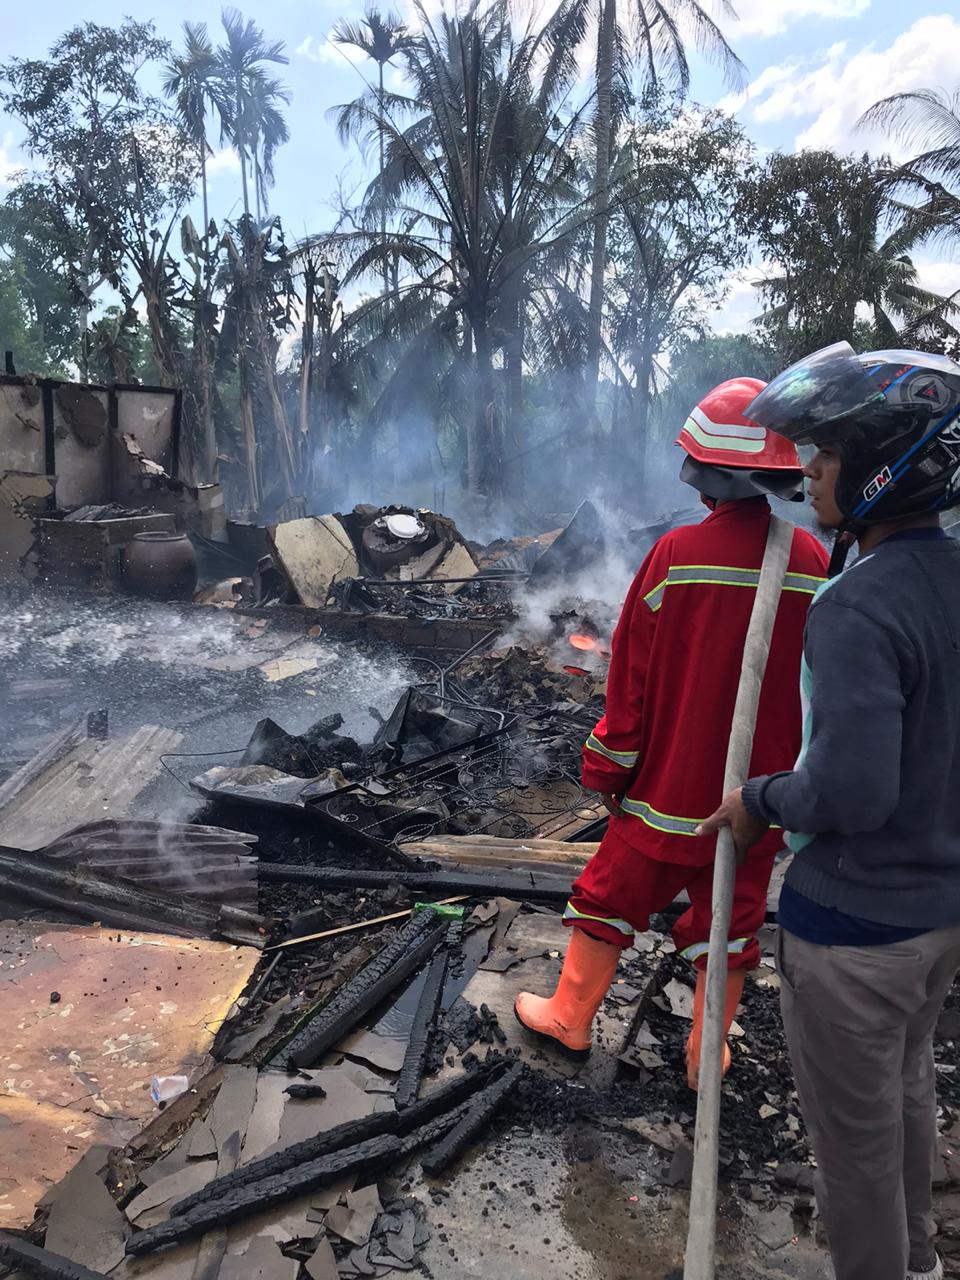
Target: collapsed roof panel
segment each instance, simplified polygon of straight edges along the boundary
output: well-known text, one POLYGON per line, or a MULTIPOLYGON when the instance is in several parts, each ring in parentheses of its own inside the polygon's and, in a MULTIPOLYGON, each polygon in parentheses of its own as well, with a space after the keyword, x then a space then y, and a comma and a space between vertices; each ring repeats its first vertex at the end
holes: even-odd
POLYGON ((257 909, 257 860, 252 848, 258 837, 211 826, 130 819, 88 823, 61 836, 42 850, 45 857, 82 867, 101 875, 115 876, 172 894, 185 893, 195 898, 216 903, 224 902, 254 913, 257 909))

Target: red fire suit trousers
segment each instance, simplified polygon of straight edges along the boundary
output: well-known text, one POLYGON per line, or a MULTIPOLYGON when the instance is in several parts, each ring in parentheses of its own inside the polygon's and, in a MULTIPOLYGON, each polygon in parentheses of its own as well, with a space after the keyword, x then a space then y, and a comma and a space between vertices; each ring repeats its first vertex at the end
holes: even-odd
MULTIPOLYGON (((564 924, 582 929, 597 939, 626 949, 632 945, 635 931, 645 932, 649 927, 651 913, 662 911, 685 889, 692 903, 673 925, 672 936, 678 952, 698 968, 705 969, 711 921, 713 864, 694 866, 654 860, 627 843, 611 824, 597 851, 575 883, 564 916, 564 924)), ((728 968, 749 971, 760 964, 760 951, 756 935, 765 918, 767 893, 776 854, 754 853, 737 869, 728 950, 728 968)))

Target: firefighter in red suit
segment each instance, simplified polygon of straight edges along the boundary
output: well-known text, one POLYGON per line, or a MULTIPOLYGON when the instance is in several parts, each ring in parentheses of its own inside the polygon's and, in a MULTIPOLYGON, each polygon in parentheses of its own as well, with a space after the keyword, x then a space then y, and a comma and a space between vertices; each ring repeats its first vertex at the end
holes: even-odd
MULTIPOLYGON (((599 849, 575 883, 563 918, 573 931, 556 993, 549 999, 522 992, 515 1005, 519 1022, 580 1058, 590 1051, 592 1021, 614 976, 621 950, 632 945, 635 931, 648 930, 651 913, 663 910, 685 889, 692 903, 673 926, 675 946, 698 970, 693 1026, 687 1045, 687 1080, 697 1088, 716 837, 697 837, 696 828, 719 804, 743 649, 771 517, 767 495, 802 500, 801 463, 794 445, 749 421, 744 412, 765 384, 755 379, 737 377, 712 390, 690 414, 677 441, 686 453, 680 477, 699 491, 711 513, 701 524, 673 529, 653 546, 631 587, 613 638, 605 713, 586 742, 583 755, 583 785, 602 793, 613 816, 599 849)), ((761 697, 749 777, 792 769, 802 742, 798 686, 803 632, 808 605, 826 576, 827 554, 812 535, 796 528, 761 697)), ((756 932, 764 920, 768 885, 782 835, 774 831, 753 848, 737 874, 729 943, 726 1029, 733 1020, 746 973, 760 962, 756 932)))

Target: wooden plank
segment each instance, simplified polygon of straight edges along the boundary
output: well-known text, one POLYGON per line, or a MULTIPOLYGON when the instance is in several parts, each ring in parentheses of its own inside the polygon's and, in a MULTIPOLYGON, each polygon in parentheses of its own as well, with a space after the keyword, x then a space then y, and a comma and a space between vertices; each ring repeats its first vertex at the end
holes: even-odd
POLYGON ((434 837, 424 841, 404 843, 400 848, 409 855, 466 865, 532 870, 553 871, 559 874, 583 868, 599 847, 597 842, 569 842, 543 837, 519 839, 472 835, 434 837))

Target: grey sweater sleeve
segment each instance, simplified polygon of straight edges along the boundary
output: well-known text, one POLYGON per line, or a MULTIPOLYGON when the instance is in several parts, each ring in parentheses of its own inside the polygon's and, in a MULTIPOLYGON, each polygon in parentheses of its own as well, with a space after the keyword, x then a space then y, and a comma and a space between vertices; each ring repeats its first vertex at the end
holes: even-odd
POLYGON ((900 661, 890 633, 858 609, 830 599, 829 594, 810 610, 805 641, 805 658, 811 676, 803 752, 794 771, 750 780, 744 789, 744 803, 750 812, 793 833, 813 835, 826 832, 846 834, 878 830, 890 818, 899 801, 902 713, 905 702, 900 661))

